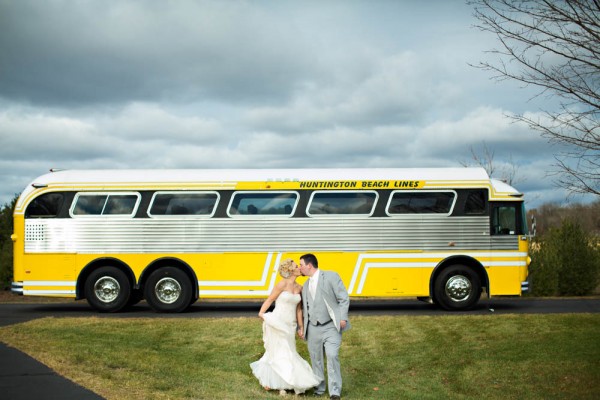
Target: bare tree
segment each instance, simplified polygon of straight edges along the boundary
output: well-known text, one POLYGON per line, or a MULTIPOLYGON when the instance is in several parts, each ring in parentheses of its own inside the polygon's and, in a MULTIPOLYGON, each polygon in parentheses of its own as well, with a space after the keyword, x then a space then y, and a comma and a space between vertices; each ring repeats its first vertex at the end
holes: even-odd
POLYGON ((499 57, 493 62, 482 62, 475 66, 492 72, 497 80, 513 80, 540 88, 537 96, 548 96, 559 99, 559 107, 553 111, 543 110, 540 117, 521 115, 511 116, 514 120, 523 122, 553 143, 558 145, 559 150, 555 156, 557 184, 573 193, 593 193, 600 196, 600 0, 467 0, 474 8, 474 14, 478 21, 478 29, 495 34, 500 43, 499 48, 488 52, 499 57))
MULTIPOLYGON (((470 151, 472 160, 480 167, 484 168, 490 177, 495 177, 496 169, 496 165, 494 164, 494 160, 495 152, 489 148, 485 142, 483 142, 483 146, 482 153, 476 151, 473 146, 470 146, 470 151)), ((461 162, 462 165, 466 167, 471 164, 468 162, 461 162)))
POLYGON ((508 161, 499 167, 494 160, 495 155, 495 151, 490 149, 484 140, 482 144, 482 148, 479 152, 472 146, 470 147, 471 161, 458 161, 462 166, 467 167, 474 165, 484 168, 490 177, 499 179, 507 183, 512 186, 522 181, 519 176, 519 165, 514 162, 514 161, 511 155, 508 161))

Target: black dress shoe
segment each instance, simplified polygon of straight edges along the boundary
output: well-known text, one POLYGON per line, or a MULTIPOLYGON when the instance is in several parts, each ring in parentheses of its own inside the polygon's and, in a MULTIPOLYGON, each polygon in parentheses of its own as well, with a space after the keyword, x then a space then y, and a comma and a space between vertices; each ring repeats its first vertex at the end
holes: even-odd
POLYGON ((330 400, 341 400, 341 397, 337 395, 331 395, 330 398, 330 400))

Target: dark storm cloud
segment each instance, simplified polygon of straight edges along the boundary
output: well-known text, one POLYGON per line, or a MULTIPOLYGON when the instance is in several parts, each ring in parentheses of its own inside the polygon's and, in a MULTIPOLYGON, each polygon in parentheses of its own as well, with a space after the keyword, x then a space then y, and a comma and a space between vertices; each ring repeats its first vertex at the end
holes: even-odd
POLYGON ((288 31, 295 28, 277 22, 262 10, 256 7, 250 8, 239 2, 178 1, 173 8, 173 3, 160 1, 131 2, 77 1, 5 1, 0 4, 0 96, 42 105, 77 106, 99 103, 158 100, 165 99, 187 101, 207 98, 238 102, 256 99, 284 99, 296 80, 302 80, 310 65, 302 55, 307 51, 297 42, 284 42, 277 39, 282 36, 293 37, 288 31))

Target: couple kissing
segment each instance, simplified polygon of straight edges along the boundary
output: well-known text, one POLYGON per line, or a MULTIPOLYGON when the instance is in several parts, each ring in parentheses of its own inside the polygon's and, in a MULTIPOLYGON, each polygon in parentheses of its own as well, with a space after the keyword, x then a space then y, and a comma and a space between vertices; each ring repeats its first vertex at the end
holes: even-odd
POLYGON ((299 265, 289 259, 282 261, 279 267, 279 273, 282 278, 275 286, 269 296, 261 306, 259 316, 263 321, 263 339, 265 352, 259 360, 250 364, 253 373, 263 387, 268 390, 279 390, 282 395, 289 390, 299 394, 313 388, 313 395, 322 396, 327 388, 331 399, 340 399, 342 388, 342 380, 339 353, 342 341, 342 333, 351 327, 348 319, 349 299, 348 293, 340 277, 336 272, 320 270, 317 259, 312 253, 301 256, 299 265), (311 360, 311 365, 299 355, 296 349, 296 333, 306 341, 311 360), (302 275, 309 277, 302 286, 296 282, 296 278, 302 275), (275 308, 271 313, 267 311, 275 301, 275 308), (327 364, 327 383, 325 379, 325 360, 327 364))

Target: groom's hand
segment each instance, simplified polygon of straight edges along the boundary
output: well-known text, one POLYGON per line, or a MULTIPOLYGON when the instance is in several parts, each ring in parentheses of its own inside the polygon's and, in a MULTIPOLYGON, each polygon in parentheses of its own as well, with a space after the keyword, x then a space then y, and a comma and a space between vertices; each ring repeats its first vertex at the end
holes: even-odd
POLYGON ((340 322, 340 326, 342 330, 346 328, 347 322, 346 320, 341 320, 340 322))

